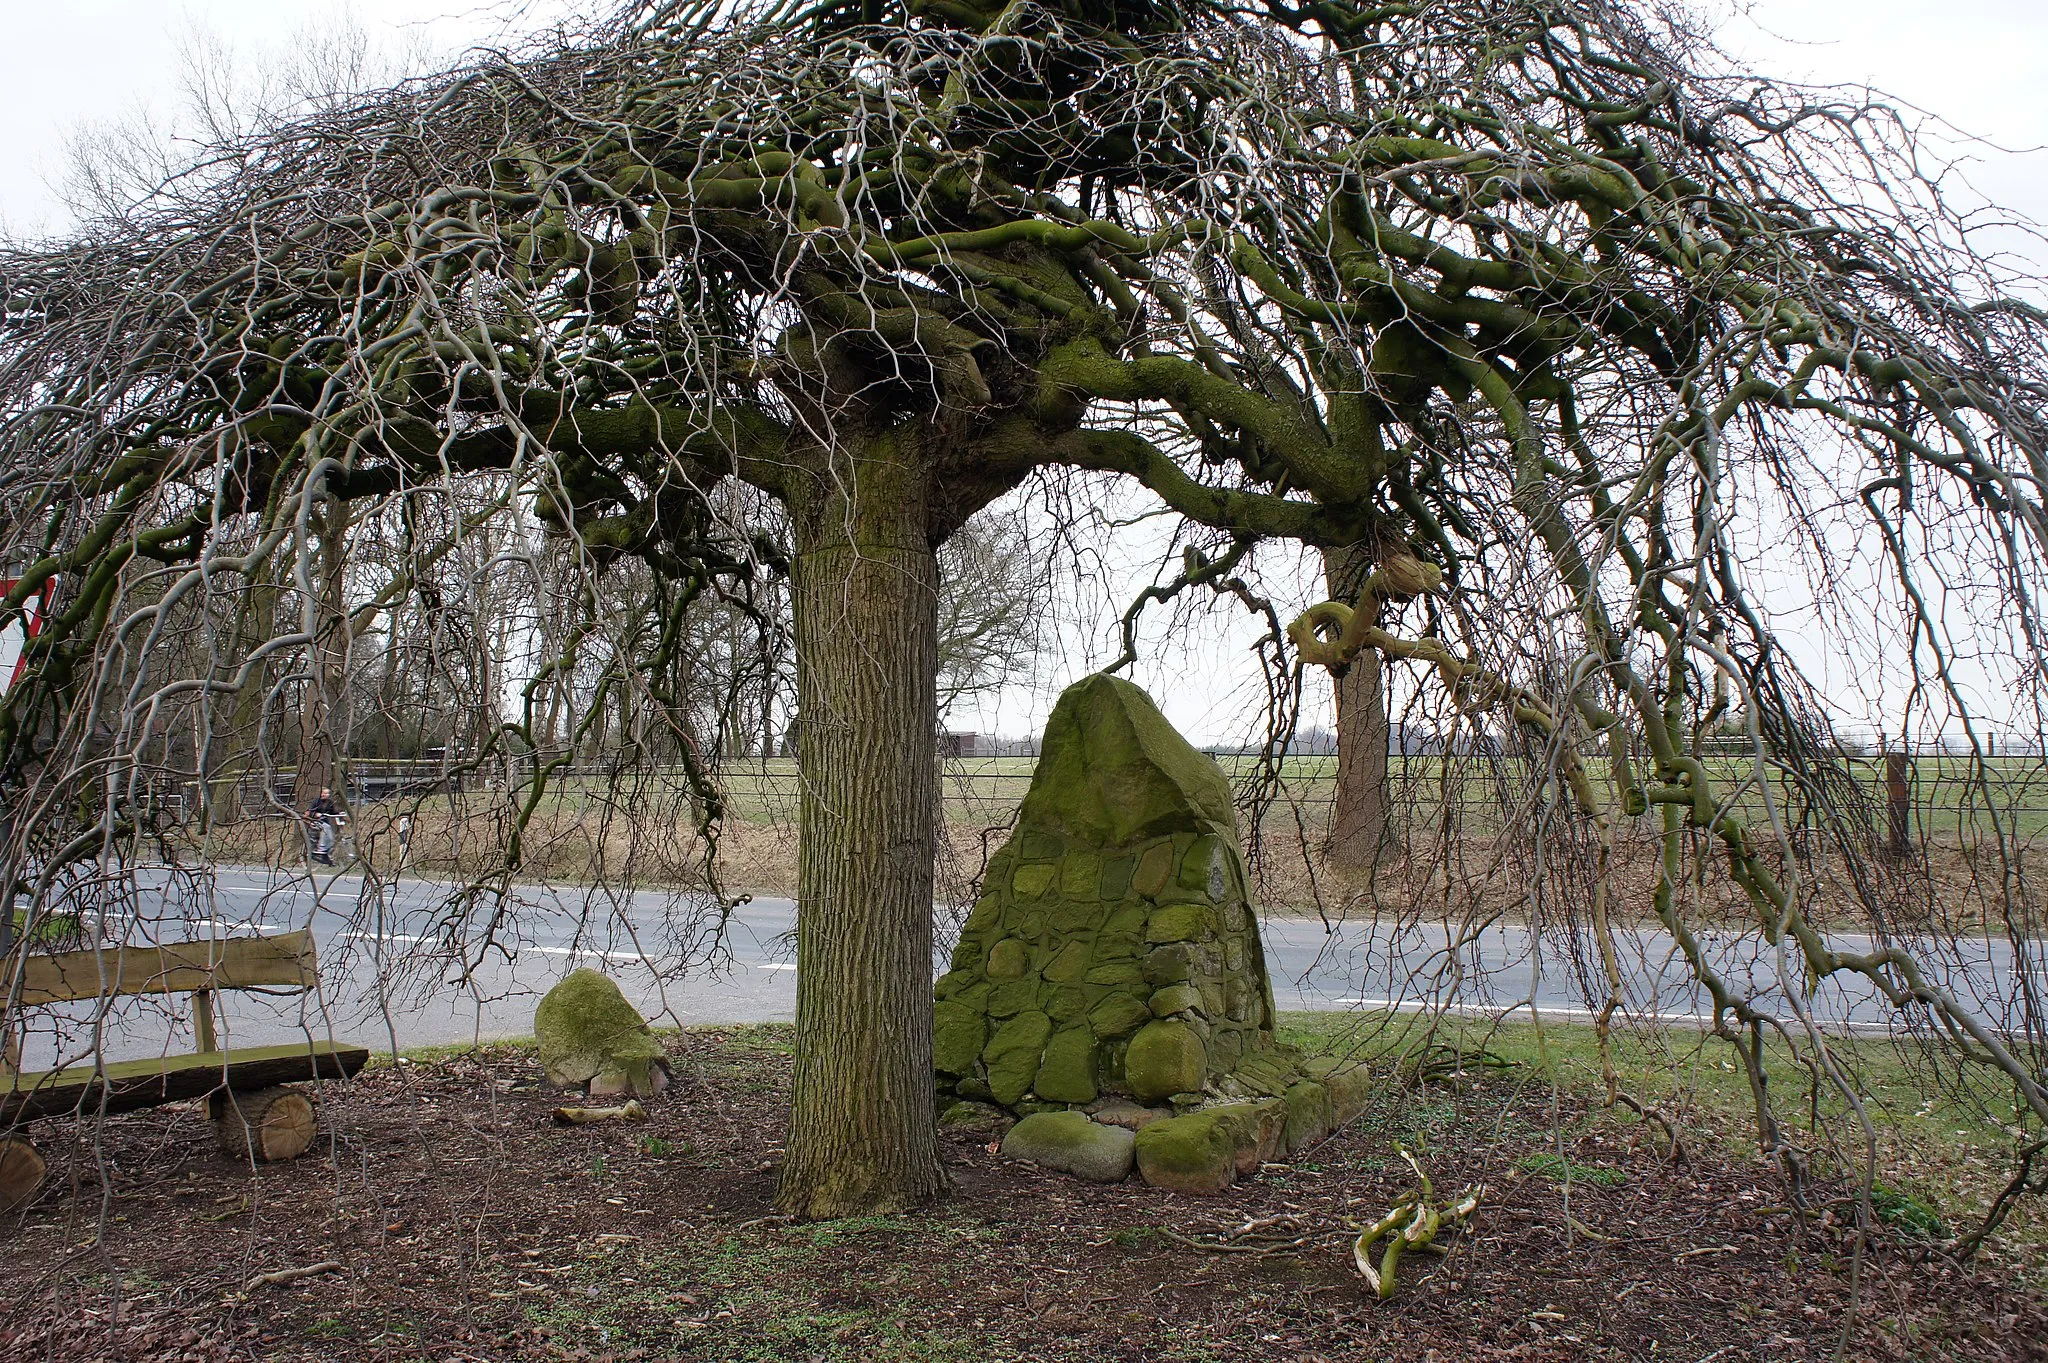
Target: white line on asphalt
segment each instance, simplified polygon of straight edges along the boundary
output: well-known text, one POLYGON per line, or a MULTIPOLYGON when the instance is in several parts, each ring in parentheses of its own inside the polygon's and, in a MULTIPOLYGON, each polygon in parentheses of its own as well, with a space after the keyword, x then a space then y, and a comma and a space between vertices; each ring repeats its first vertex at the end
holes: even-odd
POLYGON ((795 971, 799 968, 795 964, 767 962, 743 962, 742 964, 758 969, 770 971, 795 971))
MULTIPOLYGON (((1438 1004, 1427 1001, 1361 997, 1329 1000, 1334 1005, 1380 1011, 1409 1012, 1438 1011, 1467 1016, 1504 1017, 1514 1013, 1532 1011, 1530 1005, 1525 1002, 1506 1007, 1473 1003, 1438 1004)), ((1618 1015, 1626 1020, 1667 1022, 1712 1029, 1712 1016, 1693 1013, 1658 1012, 1652 1013, 1625 1012, 1618 1015)), ((1892 1026, 1887 1023, 1824 1021, 1822 1030, 1889 1034, 1892 1026)), ((1540 1009, 1541 1014, 1591 1020, 1597 1017, 1595 1010, 1563 1005, 1544 1005, 1540 1009)))
POLYGON ((284 894, 299 895, 313 893, 322 898, 333 899, 360 899, 363 893, 362 889, 346 890, 330 888, 324 890, 302 883, 284 883, 272 885, 216 885, 212 887, 215 893, 250 893, 263 895, 284 894))
POLYGON ((588 957, 604 960, 610 963, 645 963, 645 957, 641 953, 603 952, 589 949, 558 947, 531 946, 518 949, 528 952, 569 957, 588 957))

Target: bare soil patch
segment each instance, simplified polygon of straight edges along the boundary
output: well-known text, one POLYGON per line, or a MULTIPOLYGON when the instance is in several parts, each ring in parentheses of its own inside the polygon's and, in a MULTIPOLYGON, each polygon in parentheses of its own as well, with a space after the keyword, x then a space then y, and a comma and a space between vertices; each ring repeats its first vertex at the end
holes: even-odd
POLYGON ((9 1360, 707 1360, 1084 1360, 1210 1363, 1335 1360, 1804 1359, 1843 1353, 1852 1359, 2048 1359, 2048 1312, 2034 1267, 2010 1258, 1958 1267, 1904 1230, 1885 1229, 1857 1258, 1844 1211, 1821 1207, 1795 1218, 1771 1167, 1703 1157, 1674 1168, 1648 1132, 1563 1104, 1548 1086, 1494 1078, 1459 1092, 1391 1093, 1330 1142, 1215 1199, 1184 1198, 1132 1184, 1105 1190, 1000 1159, 982 1136, 948 1136, 956 1196, 908 1215, 796 1226, 770 1217, 789 1070, 786 1028, 731 1028, 668 1037, 678 1082, 644 1125, 555 1126, 530 1053, 514 1047, 376 1069, 324 1098, 321 1153, 287 1165, 252 1167, 219 1156, 196 1104, 128 1115, 64 1144, 56 1123, 40 1129, 53 1179, 27 1213, 8 1218, 0 1251, 0 1357, 9 1360), (1485 1183, 1477 1230, 1440 1259, 1407 1260, 1395 1300, 1376 1302, 1350 1264, 1346 1222, 1374 1220, 1411 1181, 1394 1142, 1419 1152, 1443 1193, 1485 1183), (324 1272, 251 1286, 259 1274, 331 1264, 324 1272))

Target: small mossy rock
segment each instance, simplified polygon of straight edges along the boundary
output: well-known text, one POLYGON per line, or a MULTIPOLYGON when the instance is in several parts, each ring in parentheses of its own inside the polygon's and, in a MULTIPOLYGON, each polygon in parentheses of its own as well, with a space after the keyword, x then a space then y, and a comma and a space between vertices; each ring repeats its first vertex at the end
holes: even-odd
POLYGON ((1160 842, 1152 845, 1142 854, 1134 871, 1132 888, 1145 897, 1156 897, 1161 893, 1172 878, 1175 867, 1175 854, 1171 842, 1160 842))
POLYGON ((534 1030, 540 1063, 549 1082, 565 1086, 582 1086, 616 1067, 633 1072, 650 1084, 653 1070, 661 1064, 662 1049, 648 1025, 611 979, 597 971, 583 967, 568 974, 546 994, 534 1013, 534 1030))
POLYGON ((1078 940, 1069 940, 1054 954, 1041 971, 1042 976, 1047 980, 1065 984, 1075 983, 1089 973, 1092 956, 1089 943, 1078 940))
POLYGON ((1104 933, 1097 938, 1093 954, 1098 965, 1123 964, 1135 969, 1135 961, 1146 948, 1137 935, 1128 933, 1104 933))
POLYGON ((1196 957, 1194 946, 1185 942, 1175 942, 1154 947, 1145 957, 1142 966, 1142 973, 1146 981, 1156 988, 1189 981, 1195 975, 1196 957))
POLYGON ((1044 1012, 1030 1011, 1015 1016, 998 1027, 983 1052, 987 1083, 994 1102, 1004 1106, 1014 1105, 1029 1091, 1036 1076, 1040 1057, 1052 1028, 1052 1021, 1044 1012))
POLYGON ((991 1017, 1006 1018, 1037 1009, 1041 995, 1041 982, 1036 976, 1027 976, 1021 979, 1011 980, 994 986, 988 995, 987 1011, 991 1017))
POLYGON ((1212 901, 1221 900, 1229 891, 1228 858, 1221 840, 1211 836, 1206 836, 1194 842, 1184 857, 1178 879, 1181 888, 1203 894, 1212 901))
POLYGON ((1155 1102, 1179 1093, 1197 1091, 1203 1087, 1207 1069, 1206 1052, 1202 1039, 1186 1022, 1155 1020, 1143 1026, 1132 1040, 1125 1059, 1125 1084, 1133 1096, 1142 1102, 1155 1102))
POLYGON ((1090 846, 1119 847, 1162 834, 1234 827, 1235 815, 1229 783, 1213 759, 1199 752, 1171 727, 1145 692, 1123 679, 1097 673, 1068 687, 1058 700, 1044 732, 1039 764, 1020 811, 1019 826, 1056 830, 1090 846))
POLYGON ((969 1101, 956 1101, 947 1106, 938 1119, 939 1126, 946 1130, 1000 1135, 1008 1131, 1015 1123, 1015 1119, 1006 1111, 985 1103, 969 1101))
POLYGON ((1105 1038, 1127 1037, 1152 1020, 1152 1014, 1142 999, 1130 993, 1116 992, 1101 999, 1089 1010, 1088 1019, 1092 1030, 1099 1036, 1105 1038))
POLYGON ((1028 944, 1015 938, 1006 938, 992 945, 987 955, 986 972, 992 979, 1012 979, 1022 976, 1028 968, 1030 954, 1028 944))
POLYGON ((651 1036, 647 1040, 652 1049, 636 1053, 616 1052, 601 1071, 588 1082, 588 1095, 593 1098, 621 1097, 626 1096, 643 1098, 657 1096, 669 1085, 669 1073, 666 1059, 651 1036))
POLYGON ((1151 911, 1147 904, 1140 902, 1126 906, 1111 913, 1103 924, 1102 933, 1105 937, 1128 937, 1135 943, 1142 936, 1151 911))
POLYGON ((1097 1182, 1116 1183, 1126 1178, 1132 1169, 1136 1135, 1126 1128, 1096 1123, 1080 1112, 1044 1112, 1025 1117, 1009 1130, 1000 1151, 1007 1158, 1020 1159, 1097 1182))
POLYGON ((1056 1032, 1046 1046, 1033 1087, 1039 1098, 1055 1102, 1079 1104, 1093 1102, 1098 1095, 1096 1068, 1096 1040, 1092 1032, 1084 1026, 1056 1032))
POLYGON ((1071 986, 1059 986, 1044 993, 1043 1009, 1056 1023, 1064 1025, 1073 1023, 1085 1016, 1089 1007, 1088 997, 1081 989, 1071 986))
POLYGON ((934 1005, 934 1067, 941 1072, 954 1075, 964 1075, 971 1072, 987 1040, 986 1018, 979 1012, 953 1002, 940 1002, 934 1005))
POLYGON ((1254 1173, 1259 1167, 1279 1154, 1284 1143, 1287 1109, 1281 1100, 1269 1099, 1263 1101, 1230 1104, 1204 1110, 1216 1115, 1231 1131, 1236 1151, 1236 1175, 1241 1178, 1254 1173))
POLYGON ((1019 855, 1032 859, 1049 861, 1058 859, 1065 849, 1064 840, 1054 832, 1028 828, 1020 831, 1017 846, 1019 855))
POLYGON ((1089 1115, 1099 1123, 1124 1127, 1136 1132, 1156 1121, 1172 1116, 1168 1109, 1141 1106, 1122 1098, 1111 1098, 1093 1109, 1089 1115))
POLYGON ((1287 1110, 1285 1140, 1288 1153, 1300 1151, 1326 1137, 1335 1128, 1335 1119, 1328 1090, 1320 1083, 1304 1080, 1289 1087, 1284 1098, 1287 1110))
POLYGON ((1162 1018, 1197 1007, 1201 1001, 1200 990, 1188 985, 1176 985, 1153 992, 1147 1004, 1153 1015, 1162 1018))
POLYGON ((1326 1057, 1303 1065, 1303 1071, 1310 1079, 1322 1084, 1329 1094, 1334 1124, 1340 1126, 1354 1118, 1365 1109, 1371 1098, 1373 1083, 1371 1072, 1354 1060, 1330 1061, 1326 1057))
POLYGON ((998 896, 989 895, 978 899, 962 928, 963 935, 978 934, 994 928, 999 920, 1001 909, 1001 900, 998 896))
POLYGON ((1041 863, 1020 866, 1012 877, 1012 889, 1019 898, 1034 898, 1043 893, 1052 883, 1056 868, 1050 864, 1041 863))
POLYGON ((1207 910, 1201 905, 1190 903, 1174 903, 1161 906, 1151 916, 1147 926, 1146 937, 1147 942, 1158 944, 1196 940, 1203 938, 1209 931, 1207 910))
POLYGON ((1135 1134, 1134 1153, 1138 1170, 1146 1183, 1172 1191, 1198 1195, 1214 1195, 1225 1191, 1235 1182, 1237 1167, 1237 1141, 1235 1124, 1212 1109, 1151 1122, 1135 1134))

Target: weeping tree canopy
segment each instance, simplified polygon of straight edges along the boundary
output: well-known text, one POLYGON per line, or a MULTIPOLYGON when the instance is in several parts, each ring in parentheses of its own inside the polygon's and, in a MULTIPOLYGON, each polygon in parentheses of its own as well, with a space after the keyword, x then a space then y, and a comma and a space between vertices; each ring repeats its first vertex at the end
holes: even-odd
POLYGON ((1631 0, 1327 0, 1313 4, 951 0, 768 4, 636 4, 593 26, 265 126, 65 240, 0 249, 0 539, 15 579, 5 610, 50 602, 0 719, 9 818, 0 879, 46 889, 57 865, 148 836, 143 786, 177 744, 203 784, 260 748, 281 704, 296 707, 302 774, 346 748, 339 659, 417 600, 484 534, 554 610, 542 667, 508 681, 523 702, 470 750, 505 773, 498 885, 518 873, 523 829, 557 770, 538 716, 567 677, 640 697, 691 774, 691 814, 715 829, 722 804, 675 678, 702 609, 758 614, 763 585, 793 573, 804 780, 798 1075, 781 1204, 812 1215, 902 1205, 942 1186, 929 1108, 935 546, 1043 469, 1122 476, 1218 537, 1361 552, 1380 565, 1358 600, 1318 606, 1292 632, 1303 663, 1342 668, 1371 648, 1541 759, 1558 799, 1528 832, 1580 857, 1572 912, 1601 949, 1591 1000, 1605 1022, 1621 1001, 1610 920, 1661 917, 1752 1065, 1764 1142, 1799 1179, 1801 1153, 1777 1128, 1756 1055, 1781 1032, 1827 1083, 1850 1085, 1793 990, 1767 1007, 1718 975, 1689 918, 1704 877, 1732 886, 1790 981, 1864 975, 1951 1060, 2003 1087, 2026 1145, 2048 1124, 2037 915, 2018 859, 1973 884, 2021 963, 2012 1010, 1993 1020, 1946 994, 1886 916, 1899 891, 1776 611, 1793 563, 1801 629, 1908 676, 1920 713, 1972 714, 1960 635, 2030 716, 2040 697, 2044 320, 1978 252, 1891 108, 1762 82, 1631 0), (1641 894, 1609 884, 1617 829, 1648 829, 1660 868, 1641 894), (1706 762, 1701 742, 1734 720, 1745 761, 1706 762), (1836 951, 1815 922, 1876 930, 1870 951, 1836 951), (638 603, 629 635, 600 606, 624 592, 638 603))

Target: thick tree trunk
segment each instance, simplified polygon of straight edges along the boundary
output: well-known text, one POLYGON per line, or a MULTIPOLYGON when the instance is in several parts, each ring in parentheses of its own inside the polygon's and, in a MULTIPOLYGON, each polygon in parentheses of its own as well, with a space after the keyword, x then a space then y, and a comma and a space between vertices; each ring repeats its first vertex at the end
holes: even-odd
MULTIPOLYGON (((1383 662, 1375 650, 1363 650, 1335 685, 1338 738, 1338 759, 1332 816, 1326 859, 1333 868, 1349 872, 1370 872, 1382 852, 1388 824, 1388 769, 1389 727, 1383 684, 1383 662)), ((1375 563, 1365 550, 1354 548, 1324 550, 1326 583, 1332 599, 1353 603, 1375 563)))
POLYGON ((937 574, 921 471, 882 453, 840 469, 814 504, 793 507, 798 539, 794 610, 798 647, 798 764, 801 777, 796 1056, 791 1120, 776 1205, 789 1215, 823 1218, 900 1210, 941 1193, 947 1184, 936 1137, 932 1059, 932 1006, 937 574))

